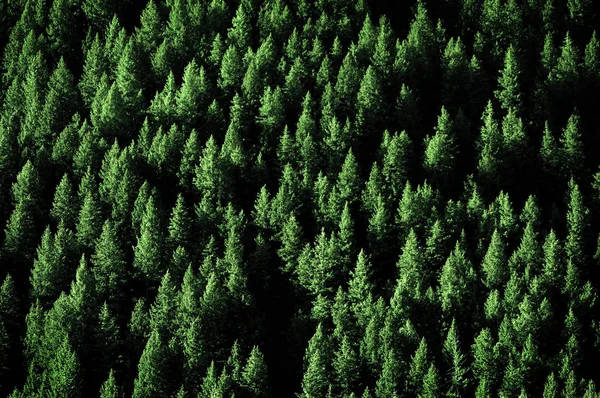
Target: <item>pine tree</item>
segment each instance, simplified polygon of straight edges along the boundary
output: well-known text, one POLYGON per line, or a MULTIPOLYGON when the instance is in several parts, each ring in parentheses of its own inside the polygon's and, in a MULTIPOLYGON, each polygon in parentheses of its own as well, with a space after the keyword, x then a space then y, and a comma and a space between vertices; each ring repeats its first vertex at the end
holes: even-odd
POLYGON ((70 344, 66 335, 48 363, 49 374, 48 375, 48 393, 52 396, 63 396, 76 397, 81 396, 80 373, 80 366, 79 361, 70 344))
POLYGON ((453 128, 448 112, 442 106, 441 114, 438 118, 438 123, 433 137, 428 136, 425 140, 425 154, 423 163, 424 167, 431 177, 435 184, 438 184, 443 187, 449 186, 452 175, 457 149, 455 143, 453 128))
POLYGON ((478 170, 486 182, 495 183, 497 184, 500 177, 500 166, 502 159, 502 153, 503 145, 501 132, 495 119, 493 107, 491 101, 489 101, 482 117, 483 123, 479 140, 477 144, 479 149, 478 170))
POLYGON ((342 339, 339 350, 336 353, 336 357, 334 360, 333 367, 336 375, 337 383, 342 393, 346 395, 351 393, 355 388, 357 382, 360 375, 359 368, 360 363, 355 348, 348 335, 345 335, 342 339))
POLYGON ((407 132, 403 131, 399 134, 396 133, 391 136, 389 143, 386 148, 382 163, 382 173, 393 197, 399 197, 404 189, 407 179, 409 170, 408 167, 412 153, 412 144, 407 132))
POLYGON ((193 226, 191 218, 183 196, 179 194, 175 205, 173 208, 168 229, 169 233, 168 242, 170 243, 172 250, 180 246, 188 248, 191 241, 192 233, 192 226, 193 226))
POLYGON ((251 392, 251 396, 256 397, 270 397, 269 389, 267 368, 263 356, 256 345, 252 350, 243 371, 242 377, 246 388, 251 392))
POLYGON ((430 366, 427 356, 428 354, 427 344, 424 337, 421 341, 417 350, 411 359, 410 368, 407 380, 408 390, 419 395, 424 392, 423 389, 423 382, 430 366))
POLYGON ((354 193, 359 191, 361 183, 358 164, 352 150, 350 150, 347 155, 340 172, 338 175, 338 180, 336 186, 338 187, 339 199, 342 203, 346 202, 352 205, 356 198, 354 193))
POLYGON ((497 372, 498 366, 494 353, 494 340, 488 328, 484 328, 478 333, 472 346, 472 352, 474 357, 473 368, 473 373, 476 379, 482 382, 492 384, 498 376, 497 372))
POLYGON ((495 91, 495 95, 504 111, 511 109, 518 113, 521 111, 521 96, 519 79, 520 75, 520 69, 515 48, 511 44, 506 52, 504 63, 504 68, 498 80, 499 89, 495 91))
POLYGON ((150 282, 157 283, 163 275, 164 271, 162 261, 162 249, 163 235, 157 206, 155 202, 154 196, 150 196, 146 203, 140 226, 140 231, 137 237, 137 244, 134 249, 134 256, 133 265, 135 269, 147 278, 150 282))
POLYGON ((559 159, 561 159, 562 172, 563 178, 578 177, 582 170, 582 160, 585 159, 583 143, 579 125, 580 125, 580 119, 578 115, 574 114, 569 117, 569 118, 560 140, 563 147, 560 153, 559 159))
POLYGON ((360 88, 357 94, 356 105, 357 114, 356 118, 357 124, 356 128, 359 135, 363 134, 368 135, 368 134, 378 132, 382 125, 382 119, 386 113, 380 81, 374 68, 369 65, 360 84, 360 88))
POLYGON ((164 364, 166 347, 164 347, 158 330, 153 330, 148 340, 138 364, 138 374, 135 380, 132 397, 138 398, 152 396, 165 396, 167 385, 165 363, 164 364))
POLYGON ((96 288, 100 298, 107 300, 112 304, 118 304, 124 297, 124 291, 128 277, 126 266, 125 255, 119 241, 117 231, 113 223, 107 220, 102 227, 102 231, 95 245, 95 251, 91 258, 94 276, 96 283, 96 288))
POLYGON ((583 202, 583 197, 579 187, 572 178, 569 182, 569 199, 567 217, 567 237, 565 243, 565 251, 568 261, 575 266, 579 266, 584 264, 587 258, 585 247, 586 239, 589 239, 589 211, 583 202))
POLYGON ((92 43, 87 52, 83 66, 83 73, 78 85, 84 102, 86 106, 91 105, 103 74, 108 69, 108 61, 101 43, 100 35, 96 34, 92 43))
POLYGON ((434 364, 432 363, 429 368, 423 380, 423 387, 422 392, 418 397, 429 398, 438 397, 440 393, 441 388, 440 384, 440 380, 439 374, 434 364))
POLYGON ((178 91, 176 100, 178 117, 179 116, 185 126, 193 126, 197 119, 197 109, 206 108, 208 105, 206 101, 209 90, 208 83, 203 66, 199 68, 194 59, 186 67, 184 71, 183 80, 181 86, 178 91))
POLYGON ((76 228, 76 232, 78 243, 84 248, 91 249, 95 246, 96 242, 102 231, 102 215, 99 201, 95 193, 87 193, 84 198, 79 212, 79 216, 76 228))
MULTIPOLYGON (((99 360, 95 367, 105 372, 115 365, 119 365, 122 359, 122 355, 119 351, 123 348, 120 342, 119 329, 116 318, 111 312, 105 301, 101 308, 98 317, 98 325, 95 334, 95 342, 100 353, 97 357, 99 360)), ((115 385, 112 389, 116 389, 115 385)))
POLYGON ((440 277, 440 291, 442 311, 446 314, 464 314, 469 311, 471 295, 476 285, 476 276, 474 268, 467 258, 464 248, 463 249, 458 241, 455 248, 450 255, 443 266, 440 277))
POLYGON ((302 397, 306 398, 322 396, 325 396, 328 384, 328 376, 326 372, 326 365, 324 355, 318 347, 310 355, 308 358, 308 366, 304 374, 302 382, 302 397))
POLYGON ((388 350, 385 355, 380 376, 376 384, 375 396, 378 398, 397 396, 398 388, 398 377, 400 365, 395 355, 393 350, 388 350))
POLYGON ((72 186, 66 173, 65 173, 56 189, 54 197, 53 204, 50 214, 51 216, 57 224, 61 223, 67 227, 74 227, 77 217, 77 211, 74 203, 76 203, 72 186))
POLYGON ((100 390, 100 398, 118 398, 122 397, 120 390, 116 382, 113 369, 111 369, 109 373, 108 379, 104 382, 100 390))
POLYGON ((149 0, 140 17, 140 27, 136 28, 135 37, 136 42, 147 56, 155 52, 162 40, 163 36, 163 30, 161 18, 154 0, 149 0))

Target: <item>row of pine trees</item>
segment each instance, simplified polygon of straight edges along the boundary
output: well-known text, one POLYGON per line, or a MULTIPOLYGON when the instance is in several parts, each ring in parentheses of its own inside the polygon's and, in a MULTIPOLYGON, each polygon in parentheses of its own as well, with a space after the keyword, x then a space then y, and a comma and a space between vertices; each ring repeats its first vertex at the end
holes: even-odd
POLYGON ((595 31, 600 7, 592 0, 420 0, 394 6, 378 0, 148 0, 0 0, 0 230, 0 395, 15 397, 302 397, 382 398, 405 397, 599 397, 600 324, 598 293, 600 286, 600 175, 597 155, 600 148, 600 42, 595 31))

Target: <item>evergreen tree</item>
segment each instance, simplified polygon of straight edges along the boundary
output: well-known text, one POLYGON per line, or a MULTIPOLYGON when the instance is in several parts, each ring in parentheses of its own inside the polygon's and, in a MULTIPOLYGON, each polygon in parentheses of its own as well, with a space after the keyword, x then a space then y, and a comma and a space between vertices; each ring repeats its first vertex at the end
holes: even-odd
POLYGON ((267 368, 262 354, 256 346, 254 346, 251 352, 246 365, 243 371, 242 377, 245 385, 253 397, 266 397, 270 396, 269 389, 267 368))
POLYGON ((150 282, 157 283, 162 276, 164 271, 162 261, 162 254, 161 245, 163 241, 163 237, 158 210, 154 197, 150 196, 146 203, 144 212, 141 221, 139 234, 137 238, 137 244, 134 249, 134 256, 133 265, 135 269, 147 278, 150 282))
POLYGON ((499 89, 495 91, 495 95, 504 111, 512 109, 518 113, 521 109, 521 96, 519 80, 520 72, 520 68, 518 64, 517 56, 515 48, 511 45, 506 52, 504 63, 504 68, 498 80, 499 89))
POLYGON ((48 375, 48 388, 47 393, 51 396, 65 396, 76 397, 81 396, 80 374, 79 371, 80 363, 70 344, 66 335, 48 363, 49 374, 48 375))
POLYGON ((120 390, 117 384, 115 379, 113 369, 110 370, 108 378, 103 384, 100 391, 100 398, 117 398, 121 397, 120 390))
POLYGON ((435 130, 435 135, 432 137, 426 137, 425 142, 425 147, 424 166, 434 182, 442 186, 448 186, 451 177, 457 150, 455 142, 452 123, 448 113, 444 107, 442 107, 441 114, 438 118, 438 124, 435 130))
POLYGON ((168 381, 166 379, 164 358, 166 349, 163 345, 159 332, 157 330, 153 330, 147 342, 144 350, 138 364, 138 375, 134 382, 133 397, 143 397, 160 395, 164 395, 167 390, 168 381))

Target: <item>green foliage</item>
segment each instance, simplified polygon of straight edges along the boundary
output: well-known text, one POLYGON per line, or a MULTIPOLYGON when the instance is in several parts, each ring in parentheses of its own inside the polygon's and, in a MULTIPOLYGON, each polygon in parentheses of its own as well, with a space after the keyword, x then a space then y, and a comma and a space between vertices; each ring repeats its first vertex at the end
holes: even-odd
POLYGON ((600 339, 597 299, 598 225, 600 173, 596 173, 600 44, 593 28, 598 20, 591 0, 484 0, 447 1, 440 8, 421 0, 394 10, 384 2, 326 0, 152 1, 140 3, 92 0, 15 0, 0 2, 0 46, 3 63, 0 91, 0 219, 3 223, 0 300, 0 395, 14 397, 56 396, 147 397, 286 396, 323 397, 596 396, 594 368, 600 339))

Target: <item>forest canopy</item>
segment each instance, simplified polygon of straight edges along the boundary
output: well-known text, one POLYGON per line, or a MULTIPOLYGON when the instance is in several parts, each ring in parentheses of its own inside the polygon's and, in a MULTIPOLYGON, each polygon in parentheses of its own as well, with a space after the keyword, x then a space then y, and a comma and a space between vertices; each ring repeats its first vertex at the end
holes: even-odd
POLYGON ((0 0, 0 395, 9 397, 192 398, 234 397, 363 398, 423 397, 599 397, 600 323, 600 111, 600 41, 597 36, 600 3, 590 0, 263 0, 0 0))

